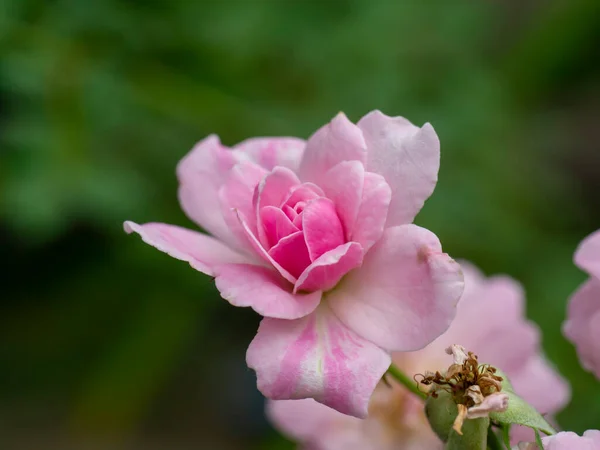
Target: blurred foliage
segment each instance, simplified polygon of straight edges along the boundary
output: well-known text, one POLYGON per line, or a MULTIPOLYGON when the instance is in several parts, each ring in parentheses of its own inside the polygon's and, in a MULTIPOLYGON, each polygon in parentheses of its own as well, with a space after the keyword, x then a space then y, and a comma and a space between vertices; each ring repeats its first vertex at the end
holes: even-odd
POLYGON ((600 143, 597 124, 600 117, 600 3, 596 0, 476 2, 466 1, 233 1, 1 0, 0 13, 0 197, 2 316, 0 356, 4 369, 0 377, 0 441, 3 448, 291 449, 262 419, 262 400, 244 363, 245 347, 254 334, 258 319, 251 312, 227 307, 208 279, 121 232, 122 220, 161 221, 193 226, 177 207, 174 167, 195 141, 214 131, 228 144, 256 135, 308 135, 342 109, 354 120, 374 108, 434 125, 443 144, 439 186, 417 221, 437 233, 451 255, 471 260, 489 273, 505 272, 522 281, 529 295, 528 314, 542 327, 547 354, 573 384, 573 402, 559 418, 562 426, 577 431, 600 427, 600 385, 581 370, 572 347, 559 334, 567 297, 585 277, 571 263, 576 243, 599 225, 600 143))

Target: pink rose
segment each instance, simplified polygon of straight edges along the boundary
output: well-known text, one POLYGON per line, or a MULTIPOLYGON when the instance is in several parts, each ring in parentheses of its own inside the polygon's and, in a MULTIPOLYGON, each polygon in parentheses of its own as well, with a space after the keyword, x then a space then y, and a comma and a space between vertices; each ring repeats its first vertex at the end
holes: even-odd
MULTIPOLYGON (((451 364, 445 350, 456 342, 478 355, 480 363, 488 363, 504 371, 510 379, 516 392, 542 413, 552 415, 564 407, 570 399, 569 386, 544 357, 540 344, 540 333, 536 325, 525 319, 525 300, 521 286, 511 278, 504 276, 485 277, 471 264, 461 263, 465 279, 465 291, 458 305, 456 317, 447 332, 423 349, 415 352, 392 354, 394 363, 409 376, 427 371, 444 370, 451 364)), ((426 420, 422 401, 403 387, 395 383, 390 387, 381 382, 377 387, 370 402, 368 417, 362 421, 344 415, 311 400, 270 401, 267 406, 267 415, 280 431, 310 447, 322 450, 393 450, 443 449, 443 444, 434 434, 426 420)), ((513 442, 531 440, 533 436, 529 429, 513 427, 513 442)))
POLYGON ((576 347, 582 366, 587 370, 593 372, 600 380, 600 229, 583 240, 575 254, 575 264, 591 276, 572 296, 569 303, 566 320, 563 326, 563 333, 576 347))
MULTIPOLYGON (((581 437, 572 432, 561 432, 552 436, 547 436, 542 439, 542 442, 545 450, 600 450, 600 431, 594 430, 588 430, 581 437)), ((520 450, 538 450, 538 446, 533 443, 523 443, 516 447, 520 450)))
POLYGON ((294 138, 259 138, 247 140, 231 148, 224 147, 214 135, 203 140, 181 161, 177 169, 180 184, 179 199, 186 214, 215 237, 166 224, 152 223, 141 225, 126 221, 125 230, 139 233, 144 241, 214 278, 221 295, 234 306, 251 307, 264 317, 247 353, 247 364, 256 371, 260 391, 272 399, 313 398, 346 414, 365 417, 370 396, 391 362, 389 352, 421 349, 447 329, 455 314, 455 306, 464 286, 459 265, 443 252, 436 235, 411 223, 435 187, 439 163, 439 140, 430 124, 418 128, 402 117, 391 118, 375 110, 353 125, 342 112, 305 142, 294 138))

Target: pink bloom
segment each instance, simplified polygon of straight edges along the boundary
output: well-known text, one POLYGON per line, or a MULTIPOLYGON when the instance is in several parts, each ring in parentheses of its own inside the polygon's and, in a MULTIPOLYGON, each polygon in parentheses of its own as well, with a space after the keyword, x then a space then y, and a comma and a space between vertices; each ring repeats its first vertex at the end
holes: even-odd
MULTIPOLYGON (((568 385, 546 360, 541 351, 539 330, 534 324, 526 320, 524 314, 524 296, 520 285, 510 278, 503 276, 486 278, 475 268, 467 263, 461 263, 465 277, 465 292, 458 305, 456 317, 448 331, 424 349, 415 352, 391 354, 395 364, 408 375, 446 369, 449 362, 445 349, 457 342, 478 355, 480 363, 488 363, 503 370, 509 377, 517 393, 544 414, 553 414, 565 406, 571 396, 568 385)), ((269 401, 266 413, 279 430, 309 447, 321 450, 370 449, 377 450, 396 449, 400 450, 439 449, 444 447, 431 430, 423 412, 423 402, 404 388, 394 383, 391 389, 383 381, 377 387, 369 405, 369 415, 363 422, 339 413, 311 400, 293 401, 269 401), (299 415, 312 418, 299 427, 299 415)), ((505 406, 503 397, 497 396, 488 401, 492 405, 484 405, 484 409, 501 409, 505 406)), ((516 428, 513 441, 530 440, 533 435, 516 428)))
POLYGON ((435 187, 439 163, 439 140, 429 123, 420 129, 401 117, 392 118, 374 110, 354 125, 341 113, 306 141, 292 138, 255 138, 226 149, 214 135, 203 140, 181 161, 177 169, 181 205, 190 218, 215 237, 170 225, 154 223, 139 225, 126 221, 125 230, 139 233, 144 241, 176 258, 189 262, 192 267, 215 278, 220 294, 234 306, 251 307, 264 317, 247 353, 247 364, 256 371, 259 390, 272 399, 313 398, 342 412, 360 417, 365 416, 372 392, 391 362, 389 352, 421 349, 447 329, 455 314, 455 305, 463 290, 462 274, 457 263, 443 253, 436 235, 411 223, 435 187))
POLYGON ((563 333, 576 347, 581 363, 585 369, 592 372, 600 379, 600 229, 583 240, 575 254, 575 264, 591 276, 572 296, 568 307, 567 318, 563 326, 563 333))
MULTIPOLYGON (((561 432, 555 435, 542 438, 542 442, 545 450, 600 450, 600 431, 596 430, 588 430, 581 437, 572 432, 561 432)), ((538 446, 533 443, 523 443, 518 446, 518 450, 537 450, 538 446)))

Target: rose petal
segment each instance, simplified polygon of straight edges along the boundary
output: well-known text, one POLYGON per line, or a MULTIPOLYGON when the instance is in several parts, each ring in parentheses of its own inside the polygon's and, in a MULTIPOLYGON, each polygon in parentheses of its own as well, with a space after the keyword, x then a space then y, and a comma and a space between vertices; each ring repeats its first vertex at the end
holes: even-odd
POLYGON ((357 123, 362 132, 368 149, 368 157, 365 167, 367 171, 377 173, 383 176, 391 188, 392 196, 386 227, 411 223, 435 188, 439 168, 440 150, 439 139, 430 124, 425 124, 422 128, 418 128, 402 117, 390 117, 378 111, 373 111, 365 116, 357 123))
POLYGON ((388 350, 407 351, 420 349, 435 339, 448 328, 456 312, 456 304, 463 291, 463 277, 459 265, 446 254, 442 253, 440 242, 433 233, 414 225, 404 225, 386 229, 381 239, 366 255, 361 269, 349 273, 334 291, 328 294, 329 304, 341 321, 364 338, 388 350))
POLYGON ((326 252, 335 248, 344 243, 344 232, 342 226, 335 210, 335 206, 332 201, 326 198, 318 198, 309 202, 303 212, 302 219, 302 227, 311 261, 314 261, 326 252))
POLYGON ((545 357, 540 354, 538 349, 538 354, 530 358, 528 362, 520 368, 519 372, 508 373, 510 380, 513 385, 515 392, 531 405, 543 415, 556 413, 566 406, 571 397, 570 387, 568 383, 558 372, 545 357))
POLYGON ((294 292, 301 291, 312 291, 316 290, 327 291, 335 287, 342 277, 350 271, 358 267, 362 264, 363 256, 363 250, 359 243, 351 242, 340 246, 323 254, 310 265, 306 269, 299 277, 294 288, 294 292))
POLYGON ((321 304, 313 313, 303 318, 294 321, 263 318, 256 336, 248 348, 247 359, 248 366, 256 371, 258 388, 266 397, 277 400, 312 398, 343 413, 365 418, 370 397, 377 384, 390 365, 390 355, 371 343, 361 338, 345 327, 325 304, 321 304))
MULTIPOLYGON (((542 441, 545 450, 596 450, 600 449, 600 431, 594 430, 587 430, 582 437, 579 436, 573 432, 560 432, 555 435, 543 437, 542 441)), ((531 449, 537 449, 537 446, 532 445, 531 449)))
POLYGON ((600 229, 583 240, 576 251, 574 259, 577 266, 595 277, 600 278, 600 229))
POLYGON ((255 199, 253 200, 255 212, 258 222, 257 226, 259 239, 264 246, 268 246, 268 240, 261 219, 260 211, 267 206, 273 206, 280 207, 284 200, 288 196, 291 189, 300 183, 296 175, 289 169, 282 167, 275 167, 272 172, 267 175, 258 185, 255 199))
POLYGON ((304 181, 311 181, 321 186, 324 182, 326 172, 340 162, 356 160, 364 163, 366 159, 366 146, 360 129, 350 121, 343 113, 339 113, 331 122, 320 129, 309 139, 299 167, 299 176, 304 181))
POLYGON ((360 427, 362 421, 354 417, 345 415, 312 399, 302 399, 298 400, 268 400, 266 404, 266 415, 276 426, 279 431, 296 440, 303 442, 320 441, 323 433, 339 424, 347 422, 347 426, 360 427))
POLYGON ((311 313, 319 304, 321 297, 321 292, 317 291, 309 294, 291 294, 289 285, 273 269, 245 264, 228 264, 216 267, 216 285, 222 297, 234 306, 243 307, 251 307, 262 316, 283 319, 297 319, 311 313))
POLYGON ((257 233, 256 215, 252 203, 253 196, 257 185, 268 174, 263 168, 249 161, 244 161, 234 166, 230 172, 228 178, 219 191, 219 197, 221 205, 222 214, 227 225, 237 237, 240 242, 247 244, 245 240, 245 233, 241 226, 237 217, 238 212, 242 214, 246 219, 246 223, 253 234, 257 233))
POLYGON ((347 239, 360 243, 365 252, 369 250, 375 242, 379 240, 383 233, 387 219, 388 210, 391 200, 391 190, 384 178, 380 175, 369 172, 365 173, 363 190, 356 221, 352 233, 347 239))
POLYGON ((363 187, 365 174, 363 164, 358 161, 345 161, 336 165, 326 173, 324 183, 322 187, 326 196, 333 202, 340 221, 344 229, 346 239, 349 240, 352 235, 357 218, 360 205, 363 194, 363 187))
POLYGON ((287 206, 294 208, 298 202, 308 202, 319 197, 323 197, 325 195, 322 189, 318 186, 312 183, 304 183, 297 186, 291 190, 288 197, 284 201, 284 207, 287 206))
POLYGON ((179 163, 177 167, 177 174, 180 184, 178 192, 179 200, 182 208, 189 218, 201 227, 233 247, 237 247, 240 243, 230 230, 223 218, 219 201, 218 191, 227 178, 230 170, 238 161, 235 154, 221 144, 217 136, 212 135, 197 143, 194 147, 179 163))
POLYGON ((275 166, 284 166, 296 172, 306 144, 305 140, 289 137, 260 137, 245 140, 233 147, 233 150, 248 155, 252 160, 260 165, 270 172, 275 166))
POLYGON ((590 278, 574 293, 569 301, 567 315, 567 319, 563 325, 563 333, 567 339, 575 345, 579 358, 583 367, 587 370, 592 372, 600 379, 600 280, 594 278, 590 278))
POLYGON ((280 207, 289 196, 295 186, 300 187, 300 182, 295 173, 288 169, 283 167, 275 167, 271 173, 270 173, 259 183, 257 193, 258 195, 255 201, 255 206, 258 210, 266 206, 275 206, 280 207))
POLYGON ((254 251, 257 255, 276 269, 284 279, 293 284, 297 281, 297 278, 292 275, 277 262, 273 259, 262 245, 253 232, 252 232, 247 224, 246 219, 238 210, 236 214, 248 243, 249 243, 254 251))
POLYGON ((293 276, 297 279, 311 263, 303 233, 299 231, 283 238, 273 247, 269 250, 268 254, 279 264, 293 276))
POLYGON ((262 224, 267 242, 267 247, 269 248, 276 244, 283 238, 300 230, 291 222, 291 221, 287 215, 279 208, 271 206, 268 206, 261 209, 260 214, 260 221, 262 224))
POLYGON ((177 259, 188 262, 195 269, 213 277, 215 268, 221 264, 253 262, 250 257, 237 253, 216 239, 204 234, 176 226, 159 223, 149 223, 141 225, 127 220, 124 224, 124 228, 127 233, 136 232, 144 242, 177 259))

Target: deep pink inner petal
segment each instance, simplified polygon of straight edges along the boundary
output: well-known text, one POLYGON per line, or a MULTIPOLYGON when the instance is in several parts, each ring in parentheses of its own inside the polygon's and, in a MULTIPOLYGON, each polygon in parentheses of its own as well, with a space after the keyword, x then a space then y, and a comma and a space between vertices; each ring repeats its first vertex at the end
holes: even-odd
POLYGON ((272 172, 267 175, 260 183, 258 187, 257 205, 254 206, 259 209, 268 206, 280 206, 289 196, 291 191, 295 186, 299 186, 300 182, 295 174, 289 169, 282 167, 275 167, 272 172))
POLYGON ((323 187, 327 197, 335 203, 336 209, 345 232, 346 239, 349 240, 352 235, 353 229, 356 222, 363 193, 363 187, 365 175, 364 168, 361 162, 357 161, 344 161, 335 166, 327 172, 323 187))
POLYGON ((264 177, 257 187, 252 200, 254 205, 257 225, 257 234, 259 239, 263 246, 270 247, 273 243, 269 244, 264 225, 261 219, 261 210, 268 206, 275 206, 279 207, 289 195, 291 189, 300 183, 294 172, 289 169, 282 167, 275 167, 271 173, 264 177))
POLYGON ((286 280, 293 284, 297 281, 297 278, 291 274, 276 261, 271 256, 265 249, 256 236, 252 232, 248 226, 244 217, 237 209, 235 212, 247 240, 256 253, 267 262, 273 266, 280 274, 286 280))
POLYGON ((275 261, 296 278, 311 264, 303 233, 299 231, 280 240, 277 245, 271 248, 268 253, 275 261))
POLYGON ((324 196, 323 191, 317 186, 311 183, 306 183, 296 186, 295 188, 291 189, 288 196, 283 201, 283 205, 287 205, 293 208, 300 202, 307 202, 314 199, 324 196))
POLYGON ((281 209, 291 221, 293 221, 297 218, 298 214, 293 208, 287 205, 284 205, 281 209))
POLYGON ((335 287, 340 280, 345 274, 361 265, 363 258, 363 250, 359 244, 355 242, 349 242, 322 255, 309 266, 299 277, 294 288, 294 292, 302 291, 311 292, 319 290, 322 291, 327 291, 335 287))
POLYGON ((299 230, 282 210, 273 206, 268 206, 261 209, 260 214, 260 220, 262 224, 269 248, 273 247, 275 245, 283 238, 291 234, 299 231, 299 230))
POLYGON ((344 243, 344 232, 332 201, 326 198, 318 198, 308 203, 302 214, 302 226, 306 243, 311 261, 315 261, 320 256, 328 251, 333 249, 344 243))

